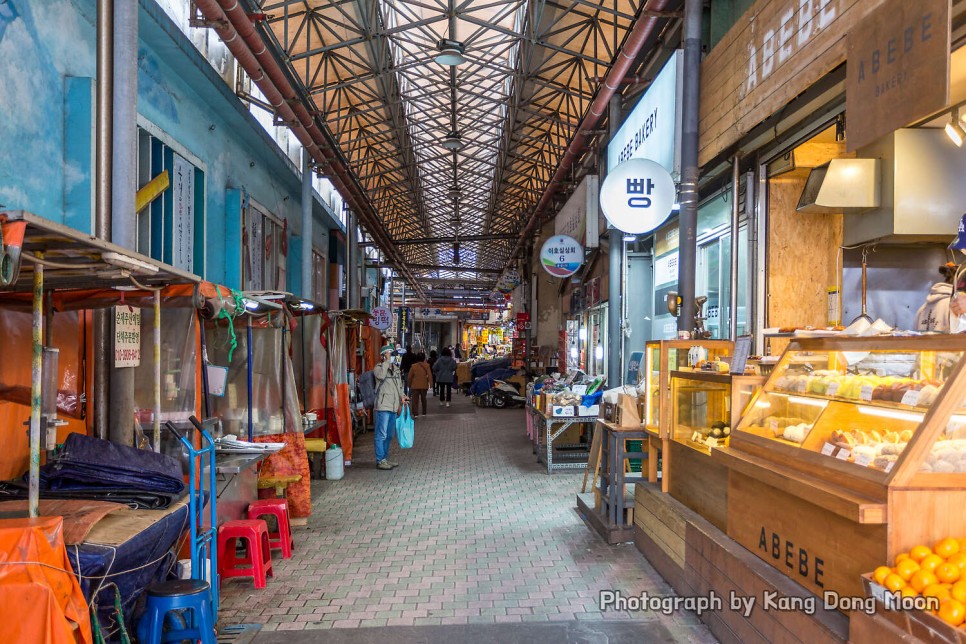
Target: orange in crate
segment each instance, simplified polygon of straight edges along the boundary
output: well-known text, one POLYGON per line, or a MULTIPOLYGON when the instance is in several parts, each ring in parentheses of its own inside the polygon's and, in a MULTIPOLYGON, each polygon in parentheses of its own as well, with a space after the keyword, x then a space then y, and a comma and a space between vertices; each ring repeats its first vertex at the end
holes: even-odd
POLYGON ((926 570, 919 570, 913 575, 909 581, 909 585, 916 591, 920 593, 928 586, 936 584, 940 581, 935 574, 926 570))
POLYGON ((920 568, 919 564, 914 561, 910 555, 910 558, 903 560, 896 565, 894 570, 895 574, 899 575, 903 580, 908 582, 915 573, 919 572, 920 568))
POLYGON ((932 550, 936 553, 935 554, 941 557, 945 560, 952 556, 960 551, 960 545, 958 540, 953 538, 946 538, 937 543, 932 550))
POLYGON ((953 563, 946 562, 937 567, 935 573, 938 579, 942 583, 954 583, 959 580, 961 573, 959 566, 953 563))
POLYGON ((911 559, 918 563, 922 561, 926 557, 934 553, 929 547, 922 545, 918 545, 909 550, 909 555, 911 559))
POLYGON ((938 613, 938 617, 944 621, 954 626, 961 626, 966 619, 966 606, 961 601, 950 598, 941 602, 938 613))
POLYGON ((920 568, 934 573, 936 569, 946 561, 943 558, 935 554, 931 554, 924 558, 920 563, 920 568))

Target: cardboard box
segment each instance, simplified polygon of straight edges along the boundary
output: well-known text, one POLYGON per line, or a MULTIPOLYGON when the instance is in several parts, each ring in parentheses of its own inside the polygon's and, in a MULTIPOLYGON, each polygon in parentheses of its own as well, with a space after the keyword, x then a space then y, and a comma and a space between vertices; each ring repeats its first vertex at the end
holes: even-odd
POLYGON ((597 417, 600 413, 600 404, 588 407, 580 405, 577 410, 577 415, 581 417, 597 417))
POLYGON ((570 405, 566 406, 553 405, 551 409, 551 415, 554 417, 572 417, 576 415, 574 406, 570 405))

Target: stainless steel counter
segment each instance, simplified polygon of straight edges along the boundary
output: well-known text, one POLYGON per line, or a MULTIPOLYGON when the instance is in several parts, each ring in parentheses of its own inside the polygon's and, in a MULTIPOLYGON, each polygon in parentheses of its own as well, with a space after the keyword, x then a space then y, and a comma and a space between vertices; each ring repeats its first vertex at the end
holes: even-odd
POLYGON ((257 464, 266 457, 266 454, 223 454, 216 454, 216 472, 218 501, 217 512, 217 518, 219 525, 226 521, 246 518, 248 505, 257 499, 257 483, 258 471, 257 464))

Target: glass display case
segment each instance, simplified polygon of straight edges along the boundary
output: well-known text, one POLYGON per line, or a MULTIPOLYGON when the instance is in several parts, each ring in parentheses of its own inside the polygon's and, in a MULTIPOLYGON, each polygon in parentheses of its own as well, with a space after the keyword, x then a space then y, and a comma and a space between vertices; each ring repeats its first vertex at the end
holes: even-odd
POLYGON ((727 446, 733 427, 738 423, 741 413, 754 394, 764 381, 764 377, 714 373, 698 370, 677 370, 670 373, 672 422, 671 439, 708 454, 712 447, 727 446))
MULTIPOLYGON (((909 446, 925 432, 927 414, 942 398, 948 382, 962 360, 965 350, 947 350, 927 338, 917 338, 921 350, 910 350, 901 346, 886 348, 895 342, 858 341, 867 350, 847 350, 850 345, 820 350, 803 341, 793 343, 785 353, 762 392, 742 420, 737 431, 750 439, 767 442, 776 448, 804 452, 809 462, 833 460, 869 471, 875 479, 884 482, 886 477, 901 461, 909 446)), ((922 472, 966 473, 966 411, 959 400, 941 420, 931 416, 941 428, 922 440, 929 443, 927 451, 920 450, 915 469, 922 472)))
POLYGON ((765 383, 730 434, 729 445, 711 449, 711 463, 728 468, 726 533, 754 554, 818 594, 828 591, 854 595, 863 593, 859 577, 918 544, 932 544, 945 537, 966 534, 966 394, 966 335, 928 335, 911 337, 829 338, 793 339, 765 383), (790 567, 766 543, 782 545, 809 556, 809 566, 790 567))
POLYGON ((646 342, 645 348, 644 365, 640 376, 645 379, 646 398, 645 405, 645 426, 649 433, 659 438, 670 438, 671 431, 670 414, 670 372, 691 367, 705 361, 712 361, 731 355, 734 346, 732 342, 724 340, 670 340, 646 342))

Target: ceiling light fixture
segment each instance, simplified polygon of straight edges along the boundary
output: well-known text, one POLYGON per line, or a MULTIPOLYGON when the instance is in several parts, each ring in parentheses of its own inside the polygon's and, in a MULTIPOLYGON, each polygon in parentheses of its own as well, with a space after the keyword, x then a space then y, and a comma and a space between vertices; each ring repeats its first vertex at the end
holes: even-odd
POLYGON ((951 120, 945 125, 945 133, 957 147, 962 147, 964 142, 966 139, 966 131, 963 127, 960 120, 960 113, 958 107, 951 112, 951 120))
POLYGON ((634 234, 625 233, 623 236, 623 241, 628 242, 634 242, 637 240, 637 236, 638 235, 634 234))
POLYGON ((441 140, 441 144, 445 149, 458 152, 464 149, 466 145, 457 131, 453 130, 441 140))
POLYGON ((453 262, 457 267, 460 263, 460 245, 458 241, 453 244, 453 262))
POLYGON ((458 199, 461 195, 461 191, 458 185, 454 184, 448 188, 447 196, 453 199, 458 199))
POLYGON ((438 52, 435 57, 435 61, 441 65, 452 66, 457 66, 466 62, 465 51, 463 44, 457 41, 449 39, 442 39, 438 41, 436 48, 438 52))

